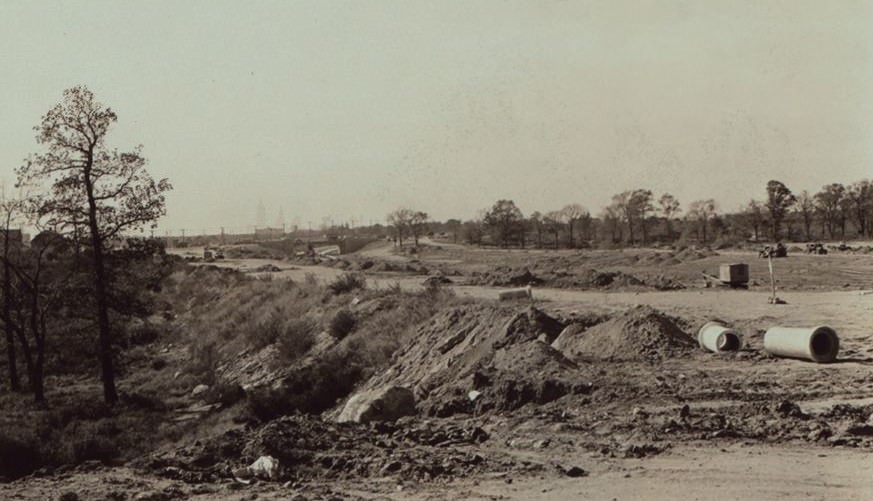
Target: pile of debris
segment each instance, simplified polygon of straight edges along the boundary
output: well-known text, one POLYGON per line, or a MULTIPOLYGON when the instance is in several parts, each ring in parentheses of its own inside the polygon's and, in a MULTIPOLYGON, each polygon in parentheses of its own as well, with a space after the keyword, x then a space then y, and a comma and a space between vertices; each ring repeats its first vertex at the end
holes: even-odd
POLYGON ((489 440, 489 434, 471 422, 423 421, 404 420, 398 423, 379 422, 368 425, 342 424, 326 421, 314 416, 296 415, 279 418, 251 431, 237 428, 222 434, 173 451, 154 455, 137 462, 137 466, 164 476, 191 483, 213 482, 228 478, 248 479, 246 465, 255 465, 266 457, 274 470, 269 472, 269 479, 278 481, 293 480, 338 479, 393 476, 424 481, 468 475, 475 472, 512 466, 513 460, 482 451, 479 446, 489 440))

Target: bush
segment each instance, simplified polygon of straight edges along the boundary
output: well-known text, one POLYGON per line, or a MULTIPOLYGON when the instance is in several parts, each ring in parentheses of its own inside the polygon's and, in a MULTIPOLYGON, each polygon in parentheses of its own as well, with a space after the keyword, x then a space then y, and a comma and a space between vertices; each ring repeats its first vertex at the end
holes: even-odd
POLYGON ((349 334, 354 331, 357 325, 357 319, 348 309, 341 309, 335 313, 330 322, 329 329, 330 334, 337 340, 342 340, 349 334))
POLYGON ((225 407, 231 406, 244 399, 246 394, 242 387, 239 384, 221 381, 210 387, 206 395, 206 401, 210 403, 218 403, 225 407))
POLYGON ((258 323, 252 328, 247 328, 246 336, 252 348, 259 350, 269 345, 274 343, 280 338, 283 333, 284 327, 284 320, 280 313, 274 311, 266 321, 258 323))
POLYGON ((366 280, 362 275, 355 273, 343 273, 327 286, 334 295, 338 295, 350 292, 356 290, 366 288, 366 280))
POLYGON ((151 344, 159 339, 160 335, 160 331, 153 325, 145 323, 138 323, 129 328, 128 335, 128 341, 129 345, 134 346, 151 344))
POLYGON ((289 363, 297 360, 308 352, 315 343, 315 334, 317 327, 317 323, 311 319, 304 317, 290 320, 286 325, 282 333, 277 340, 277 347, 279 354, 279 363, 289 363))
POLYGON ((58 461, 63 464, 77 464, 84 461, 93 460, 109 463, 121 456, 121 450, 117 441, 118 429, 109 421, 102 421, 94 422, 84 421, 72 427, 76 430, 69 430, 65 437, 61 437, 58 461))

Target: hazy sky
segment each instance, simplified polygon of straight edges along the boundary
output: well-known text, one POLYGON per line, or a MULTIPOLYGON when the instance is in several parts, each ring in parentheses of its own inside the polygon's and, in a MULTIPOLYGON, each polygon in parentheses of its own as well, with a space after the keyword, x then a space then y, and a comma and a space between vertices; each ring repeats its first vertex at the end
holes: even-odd
POLYGON ((320 225, 322 217, 378 219, 400 204, 427 212, 437 219, 470 217, 499 198, 513 198, 526 215, 576 202, 597 213, 615 192, 640 187, 672 192, 683 203, 712 196, 725 209, 733 209, 752 197, 762 198, 766 180, 777 178, 796 191, 873 176, 873 1, 667 1, 327 1, 3 1, 0 7, 0 171, 11 184, 13 170, 36 146, 32 128, 68 87, 84 83, 120 116, 108 143, 124 150, 142 142, 154 177, 169 177, 174 187, 160 231, 241 230, 255 223, 258 202, 263 200, 269 224, 275 222, 281 205, 288 223, 320 225))

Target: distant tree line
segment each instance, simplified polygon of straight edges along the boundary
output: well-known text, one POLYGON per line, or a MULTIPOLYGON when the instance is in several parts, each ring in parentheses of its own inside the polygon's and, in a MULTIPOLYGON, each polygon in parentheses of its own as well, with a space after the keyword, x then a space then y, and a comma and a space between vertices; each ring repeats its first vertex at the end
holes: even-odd
POLYGON ((665 192, 656 198, 651 190, 641 188, 623 191, 612 196, 611 202, 594 217, 582 204, 574 203, 552 211, 535 211, 526 216, 512 199, 501 199, 469 220, 451 219, 444 222, 428 221, 427 214, 401 208, 388 215, 388 224, 401 244, 404 237, 414 236, 416 246, 419 234, 442 233, 458 242, 474 245, 489 245, 501 247, 556 249, 560 248, 613 247, 658 244, 693 243, 705 245, 730 245, 744 241, 785 240, 800 241, 862 239, 873 239, 873 181, 864 179, 848 185, 836 183, 826 185, 813 195, 806 191, 795 194, 783 182, 772 180, 765 184, 761 199, 751 199, 747 204, 732 212, 722 211, 715 199, 692 200, 684 207, 674 195, 665 192))

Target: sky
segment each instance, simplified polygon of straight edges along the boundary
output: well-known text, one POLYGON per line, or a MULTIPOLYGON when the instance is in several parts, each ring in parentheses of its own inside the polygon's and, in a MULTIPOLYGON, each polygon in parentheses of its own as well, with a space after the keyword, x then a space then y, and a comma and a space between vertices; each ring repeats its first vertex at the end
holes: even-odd
POLYGON ((734 210, 752 198, 763 198, 766 181, 779 179, 796 192, 873 177, 873 1, 609 0, 599 1, 419 0, 145 1, 2 1, 0 9, 0 175, 11 187, 15 169, 28 154, 39 151, 32 129, 70 86, 85 84, 120 117, 106 142, 123 151, 142 143, 151 174, 174 184, 158 231, 170 234, 250 230, 263 203, 268 225, 278 223, 281 210, 287 225, 383 221, 387 213, 400 206, 427 212, 433 219, 470 219, 502 197, 514 200, 526 215, 578 202, 596 215, 615 193, 640 187, 674 194, 686 208, 692 200, 714 198, 723 210, 734 210))

